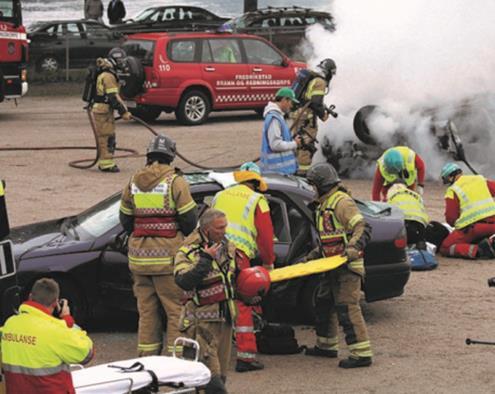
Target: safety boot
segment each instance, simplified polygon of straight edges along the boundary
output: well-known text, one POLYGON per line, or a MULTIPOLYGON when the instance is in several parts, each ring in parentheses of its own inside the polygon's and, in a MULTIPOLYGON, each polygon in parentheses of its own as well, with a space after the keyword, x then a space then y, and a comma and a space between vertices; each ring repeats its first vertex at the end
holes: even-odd
POLYGON ((264 369, 264 364, 256 360, 249 362, 241 360, 237 360, 236 366, 235 368, 236 372, 244 372, 260 370, 264 369))
POLYGON ((360 357, 356 358, 352 357, 347 357, 349 358, 340 361, 338 367, 346 369, 362 367, 367 367, 371 365, 372 363, 372 358, 370 357, 360 357))
POLYGON ((109 168, 102 168, 98 167, 98 169, 102 172, 117 173, 121 171, 117 165, 114 166, 109 168))
POLYGON ((323 349, 317 346, 315 346, 311 348, 306 348, 305 353, 305 355, 310 356, 323 357, 332 358, 336 358, 338 355, 338 351, 336 350, 327 349, 323 349))
POLYGON ((491 259, 495 258, 495 251, 493 243, 494 243, 494 239, 495 238, 491 237, 490 238, 486 238, 479 242, 478 245, 477 257, 481 259, 491 259))

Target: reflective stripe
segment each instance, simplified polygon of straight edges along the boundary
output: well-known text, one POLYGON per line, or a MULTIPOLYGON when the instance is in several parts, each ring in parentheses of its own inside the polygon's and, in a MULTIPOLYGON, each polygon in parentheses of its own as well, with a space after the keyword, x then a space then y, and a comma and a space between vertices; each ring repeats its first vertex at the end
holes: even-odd
POLYGON ((117 94, 119 93, 119 89, 117 88, 108 88, 106 91, 107 94, 117 94))
POLYGON ((478 246, 473 244, 471 244, 469 248, 468 254, 471 258, 475 258, 476 256, 476 254, 478 246))
POLYGON ((178 214, 183 214, 189 211, 195 207, 196 205, 195 201, 191 201, 191 202, 187 204, 182 207, 177 209, 178 214))
POLYGON ((133 213, 133 209, 128 208, 126 207, 121 203, 120 207, 120 211, 125 214, 129 216, 131 216, 133 213))
POLYGON ((158 257, 140 258, 129 255, 128 258, 130 264, 145 265, 161 265, 159 264, 168 265, 172 265, 173 263, 173 257, 164 257, 160 258, 158 257))
POLYGON ((237 356, 238 358, 247 359, 255 359, 256 357, 256 353, 242 352, 237 352, 237 356))
POLYGON ((253 333, 254 331, 254 327, 250 326, 236 326, 235 329, 236 333, 253 333))
POLYGON ((102 159, 98 161, 98 167, 102 169, 106 169, 114 167, 116 165, 114 161, 111 159, 102 159))
POLYGON ((162 343, 156 343, 152 344, 138 344, 138 350, 148 351, 152 351, 160 349, 162 347, 162 343))
POLYGON ((249 199, 245 206, 243 213, 243 219, 246 220, 247 220, 252 209, 254 204, 259 200, 260 196, 258 193, 254 193, 249 199))
POLYGON ((372 357, 373 355, 371 348, 371 346, 370 341, 365 341, 356 343, 352 344, 349 344, 348 347, 351 354, 360 357, 372 357))
POLYGON ((0 198, 2 195, 3 197, 5 193, 3 183, 0 179, 0 198))
POLYGON ((338 337, 333 337, 329 338, 325 337, 317 336, 317 344, 316 346, 322 349, 329 350, 338 350, 339 347, 338 342, 338 337))
POLYGON ((64 371, 70 372, 70 367, 66 364, 61 364, 57 366, 53 367, 48 367, 34 368, 22 366, 3 363, 2 367, 6 371, 14 373, 17 373, 34 376, 46 376, 55 374, 64 371))
POLYGON ((356 215, 352 217, 349 221, 349 226, 352 228, 359 222, 365 219, 363 217, 361 214, 356 214, 356 215))

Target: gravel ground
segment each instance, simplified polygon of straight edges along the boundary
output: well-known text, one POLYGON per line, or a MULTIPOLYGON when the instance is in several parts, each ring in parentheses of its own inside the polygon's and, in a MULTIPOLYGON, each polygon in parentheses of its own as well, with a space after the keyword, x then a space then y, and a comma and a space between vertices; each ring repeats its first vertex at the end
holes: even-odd
MULTIPOLYGON (((488 346, 465 346, 464 341, 466 337, 495 341, 493 317, 495 291, 487 288, 486 279, 495 275, 494 261, 477 262, 440 258, 440 267, 432 272, 413 272, 404 295, 395 299, 369 304, 362 304, 375 354, 373 367, 345 372, 337 367, 337 361, 309 358, 301 355, 285 356, 259 356, 266 366, 264 371, 246 374, 230 373, 228 383, 229 390, 234 393, 325 393, 329 392, 348 393, 495 393, 495 349, 488 346)), ((0 152, 0 176, 7 181, 7 197, 11 225, 19 225, 78 213, 122 188, 135 170, 143 165, 143 158, 124 159, 119 161, 122 172, 118 174, 104 174, 94 170, 76 170, 67 166, 68 161, 93 156, 93 151, 46 151, 42 152, 0 152)), ((0 147, 25 146, 89 145, 93 143, 91 131, 80 100, 76 97, 48 97, 24 98, 16 108, 11 102, 0 105, 0 147)), ((258 156, 261 122, 253 112, 235 112, 216 115, 205 125, 192 128, 177 125, 173 116, 163 115, 155 125, 156 129, 166 133, 176 140, 179 150, 194 160, 210 166, 232 165, 258 156)), ((101 322, 90 330, 96 344, 96 363, 133 357, 135 353, 135 320, 129 315, 109 322, 101 322)), ((143 152, 151 136, 134 122, 118 124, 118 144, 143 152)), ((431 182, 426 184, 425 199, 432 219, 441 220, 443 211, 443 185, 431 182)), ((357 198, 369 198, 372 180, 345 181, 357 198)), ((314 336, 311 327, 297 327, 297 338, 301 344, 313 344, 314 336)), ((191 168, 178 160, 176 165, 187 171, 191 168)))

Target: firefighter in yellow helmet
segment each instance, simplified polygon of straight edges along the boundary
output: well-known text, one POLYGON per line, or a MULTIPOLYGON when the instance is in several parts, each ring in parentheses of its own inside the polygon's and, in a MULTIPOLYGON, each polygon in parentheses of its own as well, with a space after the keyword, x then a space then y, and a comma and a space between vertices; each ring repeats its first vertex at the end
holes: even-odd
POLYGON ((133 277, 133 290, 137 300, 139 316, 138 341, 138 356, 157 355, 161 354, 163 334, 161 313, 162 307, 167 314, 167 353, 172 354, 174 341, 179 336, 178 327, 181 305, 182 290, 175 284, 173 274, 173 260, 186 235, 190 234, 196 226, 197 221, 196 204, 192 198, 187 181, 170 165, 175 158, 176 150, 175 142, 163 135, 159 135, 151 141, 147 151, 147 165, 135 174, 123 192, 120 210, 120 220, 124 228, 130 235, 128 246, 129 267, 133 277))
POLYGON ((303 94, 302 100, 303 106, 291 114, 291 116, 297 124, 293 124, 290 128, 296 131, 302 128, 303 132, 302 143, 297 150, 297 158, 299 166, 298 174, 306 174, 312 163, 312 158, 316 149, 316 139, 318 131, 318 118, 324 122, 328 119, 329 113, 324 104, 324 98, 328 91, 328 88, 331 80, 336 73, 336 63, 331 59, 328 58, 321 61, 317 67, 318 71, 313 73, 314 77, 309 82, 303 94))
POLYGON ((316 346, 306 349, 306 355, 335 358, 338 356, 338 322, 342 326, 350 356, 339 362, 339 367, 347 369, 372 365, 372 352, 366 326, 359 303, 361 288, 361 283, 364 278, 364 269, 363 252, 371 236, 371 229, 365 221, 356 204, 342 185, 334 167, 327 163, 321 163, 312 166, 307 174, 307 181, 316 188, 319 204, 316 210, 316 224, 321 243, 321 250, 317 249, 310 253, 307 259, 313 259, 320 256, 329 257, 344 254, 349 261, 344 265, 323 275, 316 299, 316 346))
POLYGON ((119 94, 119 84, 116 70, 119 58, 116 51, 115 55, 109 54, 109 58, 98 58, 96 62, 99 72, 96 82, 96 90, 95 103, 92 108, 92 112, 94 116, 96 129, 99 161, 98 162, 98 170, 105 172, 119 172, 119 169, 113 159, 116 146, 114 110, 117 110, 124 120, 131 120, 131 115, 119 94))
POLYGON ((184 305, 179 326, 180 331, 199 342, 201 354, 201 361, 207 365, 213 375, 206 389, 206 393, 226 393, 225 384, 230 358, 232 339, 232 326, 236 319, 235 288, 236 258, 236 246, 225 237, 228 222, 224 213, 215 209, 208 209, 201 217, 199 221, 199 227, 185 239, 175 258, 175 281, 185 292, 187 300, 184 305))
POLYGON ((39 393, 75 393, 70 370, 70 364, 86 364, 93 358, 93 343, 86 333, 77 326, 70 314, 70 310, 66 300, 59 300, 59 286, 57 282, 48 278, 42 278, 35 282, 32 289, 28 300, 21 305, 18 314, 9 318, 1 330, 1 347, 3 370, 5 374, 7 393, 12 394, 39 393), (54 317, 53 313, 57 308, 60 317, 54 317))

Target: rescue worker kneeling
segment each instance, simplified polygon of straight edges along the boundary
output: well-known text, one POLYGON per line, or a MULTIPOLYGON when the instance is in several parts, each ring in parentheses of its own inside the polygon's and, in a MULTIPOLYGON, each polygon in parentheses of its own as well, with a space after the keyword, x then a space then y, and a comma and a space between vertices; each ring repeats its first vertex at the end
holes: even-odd
POLYGON ((212 376, 210 383, 206 386, 206 393, 226 393, 225 382, 230 359, 232 336, 232 324, 236 316, 236 305, 234 300, 236 264, 236 246, 225 238, 227 226, 227 219, 224 213, 215 209, 208 209, 200 219, 200 227, 186 238, 175 259, 175 281, 179 287, 185 290, 185 304, 182 311, 179 326, 180 331, 199 342, 202 362, 211 370, 212 376))
POLYGON ((35 282, 32 289, 28 300, 19 307, 19 314, 9 318, 1 330, 1 349, 3 370, 5 375, 7 394, 17 394, 42 393, 46 394, 57 393, 75 393, 69 366, 71 364, 86 364, 93 358, 93 343, 86 333, 77 326, 71 316, 67 300, 59 300, 59 286, 57 282, 48 278, 42 278, 35 282), (58 317, 54 317, 54 311, 58 312, 58 317))
POLYGON ((402 180, 398 180, 388 189, 386 202, 400 209, 404 213, 405 224, 407 235, 407 241, 409 245, 415 245, 419 249, 426 249, 426 243, 425 236, 426 228, 429 222, 429 217, 425 208, 422 196, 414 191, 409 189, 402 180))
MULTIPOLYGON (((307 179, 317 190, 319 204, 316 210, 316 217, 315 221, 321 242, 323 257, 330 257, 338 255, 345 255, 348 260, 347 264, 326 273, 322 277, 320 286, 316 299, 316 347, 306 349, 306 355, 336 358, 338 354, 338 343, 337 320, 342 326, 350 353, 348 358, 339 362, 339 368, 351 368, 368 366, 372 364, 372 352, 366 326, 359 303, 361 291, 361 283, 364 278, 364 270, 363 251, 371 237, 371 230, 361 214, 356 204, 342 185, 334 167, 327 163, 312 165, 307 174, 307 179)), ((310 260, 321 256, 320 249, 315 249, 305 259, 310 260)))
POLYGON ((447 223, 456 228, 443 241, 439 251, 445 256, 473 259, 479 258, 486 259, 495 258, 494 238, 492 237, 495 233, 495 181, 488 180, 480 175, 464 175, 462 169, 455 163, 448 163, 442 168, 441 176, 444 184, 449 185, 445 195, 445 216, 447 223))

